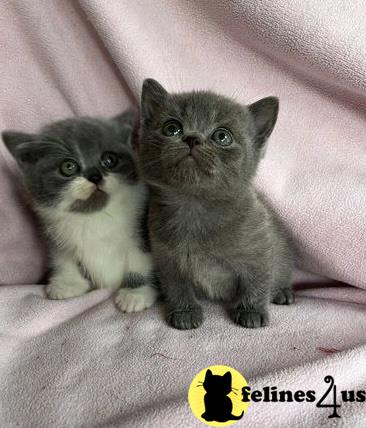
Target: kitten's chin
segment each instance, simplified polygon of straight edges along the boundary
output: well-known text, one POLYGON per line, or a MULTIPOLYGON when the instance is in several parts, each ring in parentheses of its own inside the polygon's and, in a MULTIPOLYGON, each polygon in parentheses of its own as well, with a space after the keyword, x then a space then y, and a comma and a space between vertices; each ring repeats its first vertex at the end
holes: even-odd
POLYGON ((107 204, 109 199, 109 195, 104 191, 100 189, 95 189, 87 199, 77 199, 72 203, 70 207, 70 211, 80 213, 90 213, 97 212, 103 209, 107 204))
POLYGON ((178 167, 181 166, 189 168, 193 168, 198 167, 198 163, 196 157, 190 154, 185 156, 177 162, 176 166, 178 167))
POLYGON ((177 162, 171 174, 167 175, 169 176, 168 181, 177 185, 186 184, 190 186, 194 186, 201 187, 206 182, 214 175, 214 171, 206 166, 202 160, 196 156, 188 155, 185 156, 177 162))

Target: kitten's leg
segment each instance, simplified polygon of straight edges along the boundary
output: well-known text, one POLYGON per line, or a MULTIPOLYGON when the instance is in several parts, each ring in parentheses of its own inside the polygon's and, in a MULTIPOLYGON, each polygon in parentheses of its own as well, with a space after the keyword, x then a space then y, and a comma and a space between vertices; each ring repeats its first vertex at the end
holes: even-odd
POLYGON ((168 307, 167 321, 172 327, 183 330, 197 328, 203 323, 203 314, 201 306, 198 303, 194 291, 192 282, 181 274, 178 267, 170 261, 166 260, 164 266, 160 266, 159 275, 160 284, 168 307))
POLYGON ((238 279, 238 294, 237 296, 238 302, 234 310, 234 321, 240 325, 247 328, 258 328, 267 325, 269 320, 267 308, 270 298, 270 279, 268 275, 259 269, 257 268, 240 275, 238 279))
POLYGON ((151 258, 150 254, 138 249, 129 252, 128 259, 128 267, 129 271, 123 280, 121 288, 117 293, 115 300, 115 302, 119 309, 124 312, 134 312, 141 311, 150 307, 154 304, 158 297, 158 292, 153 283, 152 266, 151 258))
POLYGON ((280 305, 288 305, 293 304, 295 300, 295 296, 293 291, 291 287, 287 287, 285 288, 277 289, 273 297, 272 302, 273 303, 280 305))
POLYGON ((203 315, 202 308, 195 300, 193 296, 193 290, 186 292, 193 286, 186 282, 179 282, 181 283, 176 283, 173 291, 170 286, 166 288, 165 296, 168 306, 167 322, 173 327, 181 330, 194 329, 199 327, 203 321, 203 315))
POLYGON ((120 310, 127 313, 141 311, 150 307, 154 304, 158 297, 158 290, 153 286, 152 281, 149 276, 144 276, 138 273, 129 272, 123 281, 121 289, 117 293, 115 300, 116 304, 120 310))
POLYGON ((65 299, 80 296, 88 292, 91 287, 89 281, 82 275, 78 265, 76 263, 71 256, 63 254, 56 254, 53 259, 53 272, 50 279, 50 283, 46 287, 46 294, 49 299, 65 299))
POLYGON ((272 292, 272 297, 271 301, 276 304, 281 305, 289 305, 295 302, 295 298, 294 293, 292 289, 292 270, 288 263, 281 266, 279 263, 278 269, 278 273, 276 273, 276 277, 275 286, 272 292))

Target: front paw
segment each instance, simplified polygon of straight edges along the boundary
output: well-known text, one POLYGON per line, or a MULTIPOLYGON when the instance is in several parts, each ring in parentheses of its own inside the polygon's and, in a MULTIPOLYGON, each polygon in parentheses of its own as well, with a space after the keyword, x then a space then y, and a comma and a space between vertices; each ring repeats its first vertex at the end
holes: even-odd
POLYGON ((48 285, 47 285, 45 290, 48 298, 54 300, 59 300, 82 296, 89 290, 89 283, 74 283, 72 284, 58 281, 56 282, 52 282, 48 285))
POLYGON ((288 288, 284 288, 284 289, 277 290, 277 291, 272 300, 272 303, 280 305, 289 305, 294 303, 295 299, 294 293, 292 289, 288 288))
POLYGON ((150 307, 154 304, 158 297, 158 293, 156 289, 148 285, 135 288, 121 288, 116 295, 115 302, 117 306, 122 312, 126 312, 128 313, 141 311, 150 307))
POLYGON ((234 321, 241 326, 245 328, 259 328, 268 325, 268 321, 269 321, 267 312, 264 310, 246 310, 242 308, 236 308, 234 315, 234 321))
POLYGON ((180 330, 186 330, 198 328, 203 322, 203 317, 202 308, 198 306, 198 307, 187 309, 178 309, 170 312, 167 318, 167 322, 173 327, 180 330))

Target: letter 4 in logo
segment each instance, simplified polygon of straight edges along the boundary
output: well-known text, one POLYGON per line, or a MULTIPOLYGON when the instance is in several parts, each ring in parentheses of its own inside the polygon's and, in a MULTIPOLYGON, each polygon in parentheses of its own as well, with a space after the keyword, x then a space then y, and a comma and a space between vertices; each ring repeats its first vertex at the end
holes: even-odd
POLYGON ((238 371, 230 367, 218 365, 206 368, 199 372, 194 378, 189 388, 188 399, 191 409, 196 418, 207 425, 212 426, 229 426, 241 419, 250 402, 242 402, 242 388, 248 385, 245 379, 238 371))

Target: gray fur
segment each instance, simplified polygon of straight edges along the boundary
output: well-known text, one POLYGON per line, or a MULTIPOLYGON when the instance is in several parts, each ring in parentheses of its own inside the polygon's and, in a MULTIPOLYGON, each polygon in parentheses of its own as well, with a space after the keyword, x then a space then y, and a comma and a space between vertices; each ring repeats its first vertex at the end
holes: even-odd
POLYGON ((129 273, 124 279, 122 285, 123 288, 137 288, 142 286, 145 285, 147 281, 145 277, 138 273, 129 273))
MULTIPOLYGON (((82 219, 95 218, 94 214, 101 213, 109 217, 112 225, 115 220, 107 206, 108 202, 119 192, 128 187, 142 200, 136 204, 136 211, 130 213, 133 218, 126 221, 126 226, 136 230, 120 230, 122 238, 116 235, 116 241, 123 240, 129 245, 125 234, 134 235, 135 241, 141 252, 149 253, 148 242, 145 241, 147 192, 145 186, 138 178, 135 154, 132 147, 133 126, 138 114, 132 109, 112 119, 102 119, 87 117, 63 120, 44 127, 38 134, 29 134, 12 131, 3 131, 2 136, 7 147, 18 163, 23 172, 25 184, 30 193, 34 207, 43 221, 45 230, 49 239, 50 261, 54 273, 61 268, 56 266, 61 254, 71 254, 82 276, 94 287, 93 277, 80 259, 80 251, 69 248, 63 232, 59 232, 55 225, 59 221, 60 205, 67 200, 65 211, 66 224, 71 226, 80 215, 82 219), (82 178, 99 186, 87 199, 76 198, 68 201, 67 191, 76 179, 82 178), (61 166, 64 161, 70 159, 77 162, 80 168, 78 173, 69 177, 62 174, 61 166), (115 154, 118 158, 117 167, 110 169, 106 168, 102 161, 105 153, 115 154), (102 186, 109 176, 113 176, 117 182, 115 192, 108 193, 102 186)), ((134 288, 149 284, 152 279, 150 274, 144 276, 137 272, 127 273, 127 278, 121 278, 121 286, 125 288, 130 286, 134 288)), ((98 243, 98 236, 102 235, 103 230, 94 230, 98 246, 87 249, 96 255, 108 243, 102 242, 98 243)), ((77 232, 88 229, 90 223, 82 223, 87 226, 74 226, 77 232)), ((116 264, 125 263, 123 254, 117 254, 122 258, 110 261, 116 264)))
POLYGON ((83 200, 75 200, 70 207, 70 211, 81 213, 85 213, 87 214, 102 210, 107 204, 110 197, 105 193, 100 192, 96 192, 85 201, 83 200))
MULTIPOLYGON (((111 173, 118 175, 125 182, 134 184, 137 180, 137 172, 130 140, 134 114, 132 110, 109 120, 85 117, 60 121, 45 127, 37 134, 31 134, 9 131, 2 132, 3 140, 23 171, 26 184, 37 204, 49 206, 54 206, 62 196, 64 188, 74 179, 81 175, 87 177, 91 169, 97 170, 104 177, 111 173), (65 177, 60 172, 59 166, 64 159, 73 159, 80 165, 81 171, 79 175, 71 177, 65 177), (100 156, 105 152, 116 152, 119 156, 119 165, 114 171, 108 171, 102 168, 100 156)), ((74 211, 89 213, 103 208, 108 200, 107 195, 101 193, 95 195, 87 201, 77 201, 70 209, 74 211)))
POLYGON ((152 251, 160 282, 168 307, 168 322, 174 327, 180 329, 196 328, 202 323, 203 315, 199 300, 204 297, 230 303, 233 307, 233 319, 240 325, 251 328, 263 326, 268 323, 268 303, 272 300, 280 304, 292 304, 291 278, 292 256, 285 233, 280 223, 263 199, 254 189, 253 180, 260 158, 264 155, 266 142, 276 122, 278 110, 278 100, 273 97, 266 98, 248 106, 241 105, 228 98, 209 92, 195 92, 170 94, 156 81, 147 78, 143 85, 141 106, 142 118, 139 158, 139 165, 142 176, 151 187, 152 193, 149 214, 149 227, 152 251), (233 144, 227 147, 219 146, 210 139, 216 128, 224 128, 232 132, 233 144), (183 133, 175 136, 165 136, 162 131, 165 123, 172 119, 178 120, 183 126, 183 133), (193 149, 189 148, 188 140, 196 143, 193 149))

